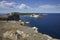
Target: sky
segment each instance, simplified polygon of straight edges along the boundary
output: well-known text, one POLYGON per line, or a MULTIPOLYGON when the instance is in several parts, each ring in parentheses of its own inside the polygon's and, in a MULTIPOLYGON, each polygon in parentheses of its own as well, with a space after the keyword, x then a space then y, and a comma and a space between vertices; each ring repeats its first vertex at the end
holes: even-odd
POLYGON ((17 12, 30 13, 60 13, 60 0, 0 0, 0 13, 6 13, 13 12, 17 12))

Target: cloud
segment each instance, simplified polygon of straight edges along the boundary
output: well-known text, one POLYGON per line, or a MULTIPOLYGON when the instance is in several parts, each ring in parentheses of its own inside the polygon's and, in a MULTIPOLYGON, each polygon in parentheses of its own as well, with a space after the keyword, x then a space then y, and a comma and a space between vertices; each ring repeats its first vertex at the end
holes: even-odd
POLYGON ((55 9, 55 8, 60 8, 60 4, 57 5, 49 5, 49 4, 46 4, 46 5, 39 5, 38 7, 35 8, 35 7, 33 8, 27 5, 22 3, 22 4, 17 4, 16 2, 0 1, 0 7, 6 7, 6 8, 9 7, 9 8, 28 9, 28 10, 33 10, 34 11, 35 10, 55 9), (17 4, 17 5, 16 5, 17 4))
POLYGON ((56 6, 54 5, 43 5, 41 6, 39 7, 41 8, 45 8, 43 9, 48 8, 56 8, 56 6))
POLYGON ((31 9, 31 7, 30 7, 25 4, 21 4, 17 6, 19 9, 31 9))
POLYGON ((31 8, 35 11, 37 11, 40 10, 38 11, 44 10, 48 9, 47 10, 53 9, 60 8, 60 5, 49 5, 45 4, 47 5, 41 5, 35 8, 31 8))
POLYGON ((26 9, 34 11, 38 10, 42 10, 51 9, 59 8, 60 6, 60 5, 46 5, 48 4, 44 5, 41 5, 35 8, 36 7, 33 8, 25 4, 21 4, 17 6, 19 9, 26 9))
POLYGON ((42 5, 38 7, 41 9, 54 9, 60 7, 60 5, 42 5))
POLYGON ((18 10, 23 10, 26 9, 27 11, 34 11, 35 12, 35 11, 41 11, 42 10, 43 11, 44 10, 45 11, 47 9, 47 10, 50 10, 51 9, 52 10, 53 9, 53 10, 57 8, 60 8, 60 4, 57 4, 57 5, 49 5, 49 4, 46 4, 46 5, 40 5, 36 7, 33 6, 33 7, 31 7, 23 3, 22 4, 18 4, 16 2, 0 1, 0 7, 3 7, 3 8, 14 8, 18 10), (34 7, 34 8, 33 8, 34 7))
POLYGON ((0 7, 13 7, 15 4, 15 2, 13 2, 1 1, 0 3, 0 7))
POLYGON ((48 4, 40 5, 36 7, 32 6, 34 7, 31 7, 25 4, 19 4, 17 8, 18 9, 23 11, 23 12, 27 11, 25 12, 47 12, 45 13, 49 12, 53 12, 55 10, 56 11, 60 9, 60 5, 56 4, 58 5, 52 5, 48 4))

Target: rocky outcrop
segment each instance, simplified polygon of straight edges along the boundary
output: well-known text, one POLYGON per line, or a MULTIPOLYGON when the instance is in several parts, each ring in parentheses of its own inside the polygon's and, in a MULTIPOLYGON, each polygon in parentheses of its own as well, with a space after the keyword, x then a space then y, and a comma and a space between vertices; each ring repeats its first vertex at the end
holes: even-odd
MULTIPOLYGON (((56 39, 48 35, 44 34, 38 32, 38 28, 34 27, 22 26, 18 23, 20 22, 12 21, 7 21, 9 22, 3 21, 5 22, 1 21, 0 24, 0 35, 1 35, 3 40, 60 40, 60 39, 56 39)), ((0 38, 1 38, 1 37, 0 36, 0 38)))
POLYGON ((22 38, 22 40, 57 40, 59 39, 55 39, 45 34, 36 33, 32 34, 23 33, 25 32, 23 31, 18 30, 12 29, 14 30, 7 31, 4 33, 3 34, 3 38, 8 38, 12 40, 17 40, 22 38))
POLYGON ((12 40, 17 40, 18 38, 22 38, 29 37, 29 35, 25 33, 24 32, 19 30, 13 29, 14 30, 5 31, 7 32, 3 33, 3 38, 8 38, 12 40))

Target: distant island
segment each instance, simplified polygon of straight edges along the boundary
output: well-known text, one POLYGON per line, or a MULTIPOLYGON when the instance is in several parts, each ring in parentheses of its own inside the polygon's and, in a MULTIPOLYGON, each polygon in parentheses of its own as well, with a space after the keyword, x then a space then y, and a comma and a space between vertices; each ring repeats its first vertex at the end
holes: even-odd
POLYGON ((12 13, 8 13, 4 15, 0 16, 0 20, 8 20, 6 21, 11 20, 16 20, 16 21, 20 20, 20 16, 28 16, 36 18, 40 18, 44 15, 36 13, 24 13, 14 12, 10 12, 12 13))

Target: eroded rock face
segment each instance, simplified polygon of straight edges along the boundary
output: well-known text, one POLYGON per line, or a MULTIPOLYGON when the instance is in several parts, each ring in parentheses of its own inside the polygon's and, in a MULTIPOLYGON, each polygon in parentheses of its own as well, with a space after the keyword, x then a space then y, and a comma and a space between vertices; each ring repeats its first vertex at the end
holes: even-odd
POLYGON ((17 40, 17 35, 15 34, 15 30, 10 30, 12 31, 7 31, 4 33, 3 34, 3 38, 8 38, 13 40, 17 40))
POLYGON ((37 32, 38 34, 38 28, 36 27, 32 27, 32 28, 36 34, 37 32))
POLYGON ((13 40, 17 40, 18 38, 19 37, 24 38, 30 36, 28 34, 24 33, 24 32, 19 30, 13 29, 14 30, 5 31, 7 32, 3 33, 3 37, 6 38, 12 39, 13 40))
POLYGON ((51 37, 45 34, 33 33, 35 34, 27 34, 23 31, 12 29, 14 30, 5 31, 7 32, 3 33, 3 38, 8 38, 14 40, 19 40, 17 39, 22 38, 22 40, 26 40, 24 39, 29 40, 57 40, 59 39, 54 39, 51 37))
POLYGON ((60 40, 60 39, 56 39, 51 37, 48 35, 40 33, 36 30, 39 28, 33 27, 33 28, 25 26, 21 26, 18 21, 17 23, 15 22, 12 23, 12 20, 11 22, 9 21, 7 22, 2 22, 4 23, 0 22, 0 35, 3 35, 3 38, 6 38, 3 40, 7 39, 5 40, 11 40, 9 39, 14 40, 60 40), (14 24, 14 28, 13 26, 14 24), (36 31, 37 31, 37 32, 36 33, 36 31))

